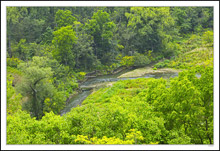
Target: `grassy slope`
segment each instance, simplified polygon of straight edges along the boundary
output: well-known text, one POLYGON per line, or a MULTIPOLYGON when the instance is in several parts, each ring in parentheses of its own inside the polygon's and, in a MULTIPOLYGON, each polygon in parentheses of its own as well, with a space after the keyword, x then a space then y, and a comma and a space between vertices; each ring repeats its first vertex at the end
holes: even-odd
POLYGON ((177 68, 177 69, 182 68, 187 68, 198 65, 213 65, 213 47, 200 47, 179 55, 177 58, 169 62, 168 67, 177 68))

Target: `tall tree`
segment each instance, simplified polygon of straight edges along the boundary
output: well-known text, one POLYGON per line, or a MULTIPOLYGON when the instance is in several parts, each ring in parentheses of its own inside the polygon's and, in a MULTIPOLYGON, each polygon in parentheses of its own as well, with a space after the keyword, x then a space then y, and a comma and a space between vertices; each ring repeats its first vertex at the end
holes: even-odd
POLYGON ((113 55, 115 50, 113 40, 113 33, 115 32, 116 28, 116 27, 115 23, 111 21, 110 16, 108 13, 101 10, 97 11, 99 12, 94 13, 92 19, 87 22, 89 23, 86 23, 86 27, 88 31, 94 38, 94 46, 95 54, 99 60, 100 58, 102 63, 106 63, 107 62, 106 57, 107 55, 109 59, 112 53, 113 55))
POLYGON ((78 38, 76 43, 75 43, 73 47, 73 51, 75 55, 75 63, 76 68, 80 68, 85 70, 94 68, 97 66, 98 62, 97 58, 94 53, 92 45, 94 44, 94 42, 91 35, 86 34, 85 27, 84 25, 79 22, 75 21, 74 24, 74 29, 76 32, 76 37, 78 38))
POLYGON ((191 34, 192 32, 196 32, 196 33, 200 32, 206 28, 213 28, 213 8, 211 7, 172 7, 171 10, 172 15, 175 20, 176 25, 183 37, 185 33, 186 34, 191 34))
POLYGON ((53 36, 53 30, 49 25, 46 29, 46 30, 41 36, 41 43, 44 44, 52 44, 53 36))
POLYGON ((135 46, 139 53, 143 53, 147 50, 151 50, 157 52, 161 52, 165 45, 172 40, 172 36, 174 29, 174 21, 170 14, 170 8, 168 7, 131 7, 130 9, 130 13, 125 13, 126 17, 128 18, 128 22, 127 27, 130 28, 137 33, 136 36, 133 37, 133 41, 132 42, 135 46))
POLYGON ((51 94, 53 87, 52 85, 48 80, 52 75, 53 74, 50 67, 48 67, 45 65, 47 61, 47 59, 45 58, 34 57, 32 62, 30 63, 21 63, 19 66, 19 67, 24 73, 24 81, 18 86, 18 90, 24 95, 22 96, 28 96, 30 105, 30 110, 36 118, 39 119, 42 117, 43 113, 43 107, 45 98, 53 94, 51 94))
POLYGON ((24 17, 22 16, 27 13, 27 9, 23 7, 19 8, 20 7, 7 7, 7 45, 8 43, 7 48, 7 50, 10 57, 12 57, 11 44, 14 39, 15 39, 14 37, 16 33, 15 30, 17 30, 16 26, 19 22, 20 19, 24 17))
POLYGON ((55 46, 56 47, 54 51, 53 52, 54 58, 55 58, 61 63, 65 65, 67 65, 71 67, 69 68, 74 68, 75 63, 74 58, 74 54, 72 50, 74 42, 75 44, 77 39, 75 31, 72 28, 72 26, 65 26, 67 27, 62 27, 56 31, 54 33, 54 37, 52 42, 55 46))
POLYGON ((72 12, 68 10, 64 11, 65 10, 58 10, 56 13, 55 20, 58 27, 59 28, 63 26, 73 25, 73 22, 77 20, 76 18, 72 16, 72 12))
POLYGON ((47 112, 53 111, 55 114, 59 114, 61 109, 63 109, 66 100, 69 95, 77 85, 75 83, 74 78, 69 79, 66 69, 55 60, 52 60, 46 57, 41 57, 35 56, 32 60, 27 63, 20 63, 18 67, 24 74, 23 81, 17 86, 17 90, 24 96, 28 98, 28 102, 25 103, 24 110, 26 105, 29 108, 26 110, 30 111, 33 116, 39 119, 47 112))

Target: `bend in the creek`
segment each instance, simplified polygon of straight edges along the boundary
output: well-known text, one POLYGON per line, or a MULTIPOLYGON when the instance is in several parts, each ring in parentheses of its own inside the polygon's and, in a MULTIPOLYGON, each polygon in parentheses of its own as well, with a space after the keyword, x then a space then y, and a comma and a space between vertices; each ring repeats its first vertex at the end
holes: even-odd
MULTIPOLYGON (((120 75, 110 75, 100 76, 93 78, 92 78, 80 85, 81 88, 86 87, 88 88, 89 87, 93 88, 94 85, 97 85, 101 83, 108 82, 112 82, 122 80, 134 79, 141 78, 157 78, 155 79, 161 78, 161 77, 166 79, 176 77, 178 76, 178 72, 171 72, 169 73, 163 73, 151 74, 147 74, 143 76, 136 77, 120 78, 116 78, 120 75)), ((72 108, 77 107, 77 106, 82 104, 82 103, 87 97, 87 96, 91 94, 91 91, 88 89, 81 92, 72 98, 71 97, 70 101, 62 111, 61 114, 62 115, 70 111, 71 109, 72 108)))

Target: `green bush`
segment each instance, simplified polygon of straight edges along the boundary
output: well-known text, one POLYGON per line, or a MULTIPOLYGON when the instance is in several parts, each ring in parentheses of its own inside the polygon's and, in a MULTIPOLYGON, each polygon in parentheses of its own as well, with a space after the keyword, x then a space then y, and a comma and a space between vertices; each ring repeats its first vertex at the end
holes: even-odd
POLYGON ((84 72, 78 72, 76 75, 77 80, 81 80, 80 81, 84 80, 86 73, 84 72))
POLYGON ((154 65, 154 67, 158 68, 162 68, 166 66, 167 65, 162 62, 160 62, 154 65))
POLYGON ((122 66, 130 67, 130 66, 134 65, 134 61, 135 61, 133 56, 127 56, 123 57, 120 63, 122 66))
POLYGON ((206 31, 208 32, 204 32, 204 34, 202 36, 202 43, 205 45, 210 44, 208 45, 213 46, 213 37, 214 39, 213 35, 213 31, 206 31))
POLYGON ((15 67, 16 69, 17 65, 22 61, 17 58, 11 57, 13 58, 7 58, 7 66, 14 67, 15 67))
POLYGON ((163 68, 168 66, 170 62, 170 61, 166 59, 167 60, 165 60, 162 62, 160 62, 154 65, 154 67, 159 68, 163 68))
POLYGON ((167 64, 171 61, 167 59, 163 61, 165 62, 163 63, 167 64))
POLYGON ((152 62, 153 61, 157 62, 158 61, 164 57, 163 55, 159 55, 157 56, 152 58, 152 62))
POLYGON ((135 62, 134 60, 134 66, 145 66, 149 64, 151 62, 149 58, 147 57, 149 56, 144 56, 144 55, 139 53, 135 53, 134 58, 135 62))

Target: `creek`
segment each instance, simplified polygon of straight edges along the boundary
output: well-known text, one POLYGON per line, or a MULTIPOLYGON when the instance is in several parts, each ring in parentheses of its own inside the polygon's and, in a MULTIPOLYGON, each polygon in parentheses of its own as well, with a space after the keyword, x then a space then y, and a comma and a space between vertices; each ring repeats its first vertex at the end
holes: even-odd
POLYGON ((80 92, 69 100, 70 101, 66 104, 65 108, 61 111, 61 115, 62 115, 68 112, 73 108, 81 105, 83 101, 84 100, 85 100, 87 96, 88 96, 92 93, 92 89, 97 88, 97 85, 99 85, 99 86, 104 83, 111 82, 115 82, 115 81, 131 79, 144 78, 157 78, 155 79, 161 78, 161 77, 166 79, 179 76, 178 75, 178 72, 160 73, 149 74, 145 74, 144 76, 135 77, 121 78, 116 78, 118 77, 124 73, 128 72, 130 70, 125 70, 123 71, 113 75, 108 75, 98 76, 94 78, 89 79, 82 83, 81 83, 79 87, 82 89, 82 92, 80 92), (84 88, 86 89, 83 89, 84 88))

